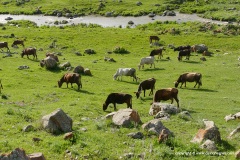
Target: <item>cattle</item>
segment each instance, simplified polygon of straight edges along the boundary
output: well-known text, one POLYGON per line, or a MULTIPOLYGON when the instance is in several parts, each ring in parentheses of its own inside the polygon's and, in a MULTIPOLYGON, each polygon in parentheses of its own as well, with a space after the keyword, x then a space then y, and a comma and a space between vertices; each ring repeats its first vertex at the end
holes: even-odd
POLYGON ((201 85, 202 87, 202 81, 201 83, 202 75, 201 73, 191 72, 186 72, 188 73, 184 73, 180 75, 178 79, 175 83, 175 87, 177 88, 180 82, 181 84, 180 89, 184 83, 186 88, 186 82, 196 82, 195 87, 194 85, 194 89, 198 83, 198 89, 201 85))
POLYGON ((144 98, 145 96, 145 91, 150 89, 151 90, 149 94, 150 95, 148 96, 153 95, 153 91, 155 87, 155 85, 156 79, 154 78, 150 78, 148 79, 143 81, 139 84, 138 91, 133 93, 137 94, 136 95, 137 99, 139 98, 142 91, 143 89, 144 93, 144 98))
POLYGON ((143 70, 144 69, 144 65, 146 64, 150 64, 151 65, 150 68, 151 68, 153 64, 155 69, 154 56, 149 56, 147 57, 141 58, 140 62, 138 66, 138 67, 140 71, 141 65, 143 70))
POLYGON ((14 40, 12 45, 10 46, 14 47, 16 45, 22 45, 24 48, 24 41, 22 40, 14 40))
POLYGON ((122 81, 122 76, 128 76, 133 77, 133 82, 135 79, 137 83, 136 70, 137 69, 131 68, 118 68, 116 72, 113 76, 113 77, 115 81, 118 77, 118 80, 120 76, 122 81))
POLYGON ((190 49, 185 49, 187 50, 180 50, 178 56, 178 61, 182 61, 182 57, 185 56, 186 56, 186 59, 189 60, 191 51, 190 49))
POLYGON ((56 62, 59 62, 58 56, 53 53, 46 53, 46 57, 48 57, 48 56, 56 60, 56 62))
POLYGON ((1 95, 1 91, 3 88, 1 81, 0 79, 0 93, 1 95))
POLYGON ((158 59, 162 59, 160 58, 163 57, 162 51, 166 49, 162 48, 157 48, 159 49, 155 49, 151 51, 149 56, 153 56, 158 55, 158 59))
POLYGON ((8 46, 8 42, 0 42, 0 49, 3 51, 2 47, 3 48, 7 48, 7 51, 10 52, 10 50, 8 46))
POLYGON ((33 59, 36 58, 37 60, 36 48, 35 48, 29 47, 31 48, 25 48, 22 52, 21 57, 23 58, 24 55, 27 55, 28 60, 29 59, 29 55, 33 55, 33 59))
POLYGON ((172 104, 173 102, 173 100, 174 98, 177 103, 177 107, 179 108, 178 92, 178 89, 176 88, 164 88, 166 89, 161 89, 156 91, 153 97, 153 103, 157 102, 161 102, 162 100, 165 101, 170 99, 172 104))
POLYGON ((73 88, 72 84, 75 83, 78 85, 78 89, 79 91, 81 87, 82 89, 81 77, 82 76, 76 73, 66 73, 66 74, 62 76, 62 78, 58 81, 58 85, 60 89, 62 85, 65 81, 67 84, 67 89, 68 87, 68 83, 71 83, 71 87, 73 88))
POLYGON ((150 44, 151 44, 153 40, 158 41, 161 39, 157 36, 150 36, 149 38, 150 44))
POLYGON ((179 46, 174 48, 174 51, 179 51, 187 49, 190 50, 191 48, 191 46, 189 45, 185 45, 187 46, 179 46))
POLYGON ((114 106, 114 110, 118 110, 116 108, 116 104, 121 104, 125 103, 127 104, 127 108, 131 108, 132 110, 132 95, 123 93, 110 93, 107 98, 104 104, 103 105, 103 110, 105 111, 110 103, 112 103, 114 106))

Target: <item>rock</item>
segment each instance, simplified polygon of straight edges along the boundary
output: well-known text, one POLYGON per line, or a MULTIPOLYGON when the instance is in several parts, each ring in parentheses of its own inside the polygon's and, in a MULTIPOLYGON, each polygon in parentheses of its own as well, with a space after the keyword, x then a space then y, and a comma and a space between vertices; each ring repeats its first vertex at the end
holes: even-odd
POLYGON ((154 103, 150 106, 149 115, 155 115, 160 111, 164 111, 166 113, 171 114, 175 114, 180 112, 178 111, 180 111, 178 107, 177 107, 172 104, 162 103, 157 102, 155 103, 154 103))
POLYGON ((5 20, 12 20, 14 18, 10 17, 6 17, 8 18, 5 18, 5 20))
POLYGON ((143 3, 138 1, 136 4, 137 6, 141 6, 142 4, 143 3))
POLYGON ((167 10, 163 12, 163 16, 176 16, 176 13, 173 11, 171 11, 167 10))
POLYGON ((91 49, 87 49, 83 52, 90 55, 91 54, 95 54, 95 51, 91 49))
POLYGON ((29 66, 23 65, 21 66, 19 66, 18 69, 21 70, 25 69, 29 69, 29 66))
POLYGON ((178 117, 186 120, 188 120, 192 119, 192 117, 188 111, 183 111, 181 112, 180 112, 178 116, 180 116, 178 117))
POLYGON ((87 75, 92 76, 90 69, 86 68, 84 70, 84 74, 87 75))
POLYGON ((121 109, 116 112, 113 116, 112 120, 115 125, 127 127, 131 125, 132 123, 137 124, 141 123, 140 117, 137 111, 136 111, 132 109, 126 108, 128 109, 121 109))
POLYGON ((206 140, 200 147, 200 148, 205 149, 208 151, 216 151, 217 149, 217 148, 214 141, 208 140, 206 140))
POLYGON ((109 119, 113 117, 117 112, 112 112, 108 114, 104 117, 107 119, 109 119))
POLYGON ((159 111, 154 118, 157 119, 166 120, 170 120, 170 115, 167 113, 163 111, 159 111))
POLYGON ((135 133, 130 133, 126 135, 134 139, 142 139, 144 136, 142 132, 139 132, 135 133))
POLYGON ((83 73, 84 73, 84 67, 83 67, 80 65, 78 65, 78 66, 74 68, 73 72, 76 73, 80 74, 83 73))
POLYGON ((38 142, 43 140, 37 137, 33 137, 32 140, 34 142, 38 142))
POLYGON ((133 21, 129 21, 128 23, 129 25, 133 25, 135 23, 133 21))
POLYGON ((144 130, 148 131, 148 133, 159 136, 159 135, 162 131, 164 129, 167 131, 163 131, 169 135, 173 134, 172 133, 171 131, 162 124, 161 120, 157 119, 153 119, 155 120, 152 120, 148 122, 143 124, 142 127, 144 130))
POLYGON ((42 124, 43 128, 51 133, 56 134, 54 133, 58 133, 65 132, 63 133, 71 132, 72 130, 72 124, 73 122, 71 118, 61 109, 58 109, 56 110, 50 114, 42 117, 42 124))
POLYGON ((153 13, 149 13, 149 15, 148 16, 152 18, 153 17, 155 17, 155 14, 153 13))
POLYGON ((164 142, 168 139, 170 134, 169 133, 166 129, 162 129, 161 133, 159 134, 158 141, 160 143, 164 142))
POLYGON ((20 160, 18 159, 23 160, 29 160, 29 158, 26 154, 24 150, 19 148, 16 148, 16 149, 11 152, 12 153, 5 154, 1 154, 0 157, 1 160, 15 160, 13 159, 20 160))
POLYGON ((64 140, 70 139, 73 138, 74 135, 73 132, 67 132, 69 133, 65 133, 64 136, 64 140))
POLYGON ((201 57, 200 60, 202 61, 206 61, 206 58, 205 57, 201 57))
POLYGON ((61 69, 66 69, 67 67, 71 67, 71 66, 70 62, 66 62, 59 65, 60 70, 61 69))
POLYGON ((240 159, 240 150, 239 150, 235 153, 235 157, 236 159, 240 159))
POLYGON ((203 142, 203 141, 208 139, 214 141, 215 143, 219 143, 221 140, 221 138, 220 133, 218 129, 215 125, 213 121, 203 120, 204 126, 205 124, 205 129, 199 129, 197 134, 196 135, 192 140, 191 142, 195 143, 199 143, 203 142))
POLYGON ((34 127, 32 125, 28 125, 23 128, 23 132, 28 132, 34 130, 34 127))
POLYGON ((239 112, 235 114, 231 114, 224 117, 226 118, 223 118, 227 121, 231 120, 240 119, 240 112, 239 112))
POLYGON ((44 66, 48 69, 53 69, 57 67, 57 61, 53 58, 49 56, 47 57, 43 60, 40 62, 41 67, 45 67, 44 66))
POLYGON ((240 126, 239 126, 231 132, 228 137, 229 138, 230 138, 237 133, 240 132, 240 126))
POLYGON ((44 153, 38 152, 40 153, 33 153, 28 155, 30 159, 31 160, 46 160, 43 154, 44 153))

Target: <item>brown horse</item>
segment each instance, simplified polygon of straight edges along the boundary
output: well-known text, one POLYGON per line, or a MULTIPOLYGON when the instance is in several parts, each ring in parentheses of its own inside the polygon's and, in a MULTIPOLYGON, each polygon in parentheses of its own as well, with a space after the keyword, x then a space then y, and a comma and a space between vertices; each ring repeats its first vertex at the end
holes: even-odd
POLYGON ((157 36, 151 36, 149 37, 150 43, 151 44, 153 40, 158 41, 161 39, 157 36))
POLYGON ((78 89, 79 91, 81 87, 82 89, 81 77, 82 76, 76 73, 66 73, 66 74, 62 76, 62 77, 58 82, 59 89, 65 81, 67 84, 67 89, 68 87, 68 83, 71 83, 71 87, 73 88, 72 83, 76 83, 78 85, 78 89))
POLYGON ((10 50, 8 46, 8 42, 0 42, 0 48, 3 52, 2 48, 7 48, 10 53, 10 50))
POLYGON ((24 55, 27 55, 28 60, 29 59, 29 55, 33 55, 33 59, 36 58, 37 60, 36 48, 30 48, 32 47, 28 48, 25 48, 22 52, 21 57, 23 58, 24 55))

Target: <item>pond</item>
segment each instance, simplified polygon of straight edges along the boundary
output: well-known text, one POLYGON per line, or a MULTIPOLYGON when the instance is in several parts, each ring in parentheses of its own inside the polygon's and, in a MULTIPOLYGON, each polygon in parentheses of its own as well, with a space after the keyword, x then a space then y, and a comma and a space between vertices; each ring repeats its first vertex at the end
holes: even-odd
POLYGON ((56 21, 63 22, 61 21, 65 20, 69 22, 66 24, 60 24, 63 25, 67 25, 83 23, 88 24, 96 24, 100 25, 104 27, 117 27, 122 26, 124 29, 127 25, 128 27, 128 22, 131 21, 134 23, 132 26, 133 27, 137 25, 142 24, 152 23, 156 21, 175 21, 179 23, 184 22, 194 21, 203 22, 209 22, 217 24, 225 25, 229 23, 227 22, 219 21, 208 19, 202 18, 195 14, 183 14, 176 12, 176 16, 157 16, 159 15, 152 17, 147 16, 133 17, 125 17, 121 16, 115 17, 106 17, 94 15, 85 16, 69 19, 71 18, 63 17, 50 16, 36 15, 0 15, 0 23, 7 23, 8 20, 4 20, 9 17, 11 17, 13 21, 14 20, 29 20, 34 22, 39 26, 45 25, 54 26, 58 26, 53 23, 56 21))

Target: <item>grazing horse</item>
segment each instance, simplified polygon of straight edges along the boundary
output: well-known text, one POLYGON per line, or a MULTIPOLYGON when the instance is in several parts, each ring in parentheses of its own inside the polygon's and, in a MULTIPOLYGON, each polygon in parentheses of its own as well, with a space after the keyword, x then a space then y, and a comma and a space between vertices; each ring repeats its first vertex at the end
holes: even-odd
POLYGON ((201 82, 202 76, 202 74, 201 73, 191 72, 186 72, 188 73, 184 73, 180 75, 178 79, 175 83, 175 87, 177 88, 179 83, 181 83, 180 89, 184 83, 186 88, 186 82, 196 82, 195 87, 194 85, 194 89, 198 83, 198 89, 201 85, 202 87, 202 80, 201 82))
POLYGON ((22 52, 21 57, 23 58, 24 55, 27 55, 28 60, 29 59, 29 55, 33 55, 33 59, 36 58, 37 60, 36 48, 30 48, 32 47, 28 48, 25 48, 22 52))
POLYGON ((14 40, 13 44, 12 45, 13 48, 15 45, 22 45, 24 48, 24 41, 22 40, 14 40))
POLYGON ((3 48, 7 48, 7 51, 10 52, 10 50, 8 46, 8 42, 0 42, 0 49, 3 51, 2 47, 3 48))
POLYGON ((116 105, 117 104, 121 104, 126 103, 127 105, 127 107, 132 109, 132 95, 123 93, 110 93, 107 98, 104 104, 103 105, 103 110, 105 111, 108 107, 108 106, 111 102, 114 106, 114 110, 117 110, 116 105))
POLYGON ((160 48, 152 50, 149 56, 153 56, 158 55, 158 59, 162 59, 160 58, 163 57, 162 51, 166 49, 163 48, 160 48))
POLYGON ((73 88, 72 83, 76 83, 78 85, 78 89, 79 91, 81 87, 82 89, 81 77, 82 76, 77 73, 66 73, 66 74, 62 76, 62 77, 58 82, 59 89, 65 81, 67 84, 67 89, 68 87, 68 83, 71 83, 71 87, 73 88))
POLYGON ((158 41, 161 39, 157 36, 151 36, 149 37, 150 43, 151 44, 153 40, 158 41))
POLYGON ((151 95, 153 95, 153 91, 155 87, 155 85, 156 79, 154 78, 150 78, 148 79, 143 81, 139 84, 138 91, 133 93, 137 94, 136 95, 137 99, 139 98, 142 91, 143 89, 144 94, 144 98, 145 96, 145 91, 150 89, 149 97, 151 95))
POLYGON ((3 87, 0 79, 0 95, 1 93, 1 89, 3 89, 3 87))

